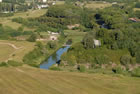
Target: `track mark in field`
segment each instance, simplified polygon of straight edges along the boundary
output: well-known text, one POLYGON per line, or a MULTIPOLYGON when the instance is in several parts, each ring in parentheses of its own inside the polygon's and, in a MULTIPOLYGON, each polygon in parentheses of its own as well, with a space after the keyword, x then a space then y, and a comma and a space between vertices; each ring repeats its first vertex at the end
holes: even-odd
POLYGON ((1 44, 9 45, 10 46, 17 50, 18 49, 22 48, 23 47, 19 47, 19 48, 14 45, 15 44, 7 43, 0 43, 1 44))
POLYGON ((18 68, 15 69, 20 72, 24 72, 24 71, 18 68))

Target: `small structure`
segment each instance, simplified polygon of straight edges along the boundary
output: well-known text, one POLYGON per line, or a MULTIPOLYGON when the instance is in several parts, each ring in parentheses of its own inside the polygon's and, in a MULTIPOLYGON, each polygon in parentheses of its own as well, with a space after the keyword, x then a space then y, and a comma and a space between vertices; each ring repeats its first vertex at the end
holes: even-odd
POLYGON ((57 36, 52 36, 54 35, 50 36, 50 40, 57 40, 57 36))
POLYGON ((0 0, 0 4, 2 1, 3 0, 0 0))
POLYGON ((67 27, 68 29, 72 29, 76 27, 77 27, 81 26, 79 24, 75 24, 73 25, 68 25, 67 27))
POLYGON ((48 33, 54 35, 58 35, 59 33, 58 32, 54 32, 48 31, 48 33))
POLYGON ((93 39, 94 43, 93 48, 98 47, 102 46, 101 45, 101 41, 99 40, 94 39, 94 41, 93 39))
POLYGON ((41 5, 37 5, 37 8, 40 9, 48 8, 50 6, 47 4, 43 4, 41 5))

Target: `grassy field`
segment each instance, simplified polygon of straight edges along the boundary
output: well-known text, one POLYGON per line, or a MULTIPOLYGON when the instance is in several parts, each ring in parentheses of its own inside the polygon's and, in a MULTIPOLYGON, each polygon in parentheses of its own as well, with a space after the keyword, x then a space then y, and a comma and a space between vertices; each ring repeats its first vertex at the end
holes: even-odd
POLYGON ((67 34, 67 39, 72 39, 73 43, 81 42, 86 33, 87 32, 80 32, 76 30, 65 30, 64 32, 66 36, 67 34))
POLYGON ((17 61, 22 61, 23 56, 30 51, 33 50, 34 46, 34 43, 32 43, 24 41, 12 41, 4 40, 0 40, 0 62, 10 60, 8 59, 12 60, 10 59, 17 61))
POLYGON ((111 3, 107 3, 106 1, 106 3, 102 2, 98 2, 92 1, 88 3, 88 5, 87 3, 85 7, 95 9, 100 9, 111 6, 112 4, 111 3))
MULTIPOLYGON (((45 14, 47 10, 46 9, 42 9, 40 10, 32 10, 34 11, 30 10, 26 12, 15 13, 14 16, 10 17, 1 17, 0 19, 0 23, 4 25, 2 26, 8 26, 14 29, 17 29, 22 25, 15 22, 10 21, 14 18, 20 17, 25 18, 33 17, 32 18, 38 17, 45 14)), ((24 30, 35 30, 33 29, 32 29, 25 27, 24 30)))
POLYGON ((63 72, 49 71, 38 69, 23 67, 16 68, 10 67, 6 68, 2 67, 0 69, 0 94, 140 94, 140 88, 139 90, 140 84, 140 79, 138 78, 127 77, 114 75, 96 74, 75 73, 73 72, 63 72))

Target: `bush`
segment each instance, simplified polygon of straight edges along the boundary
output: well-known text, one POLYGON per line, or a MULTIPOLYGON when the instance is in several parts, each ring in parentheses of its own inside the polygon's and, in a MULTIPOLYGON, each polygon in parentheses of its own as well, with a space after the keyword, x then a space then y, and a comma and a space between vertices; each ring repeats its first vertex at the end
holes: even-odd
POLYGON ((136 9, 137 8, 140 8, 140 2, 139 2, 135 4, 136 9))
POLYGON ((8 66, 6 62, 1 62, 0 65, 0 67, 8 66))
POLYGON ((98 55, 100 56, 96 56, 95 59, 96 64, 102 65, 103 64, 108 64, 109 62, 109 57, 106 55, 98 55))
POLYGON ((58 67, 51 67, 50 70, 60 71, 62 70, 58 67))
POLYGON ((27 40, 30 42, 35 42, 37 38, 37 35, 36 34, 32 34, 27 40))
POLYGON ((112 69, 113 72, 119 74, 121 74, 125 71, 120 67, 122 66, 118 66, 112 69))
POLYGON ((132 71, 132 76, 136 77, 140 77, 140 67, 135 69, 132 71))
POLYGON ((10 60, 6 63, 9 65, 14 67, 18 66, 22 66, 22 63, 11 60, 10 60))
POLYGON ((132 64, 132 60, 131 56, 127 55, 123 55, 125 56, 121 56, 120 61, 121 64, 127 66, 125 65, 132 64))
POLYGON ((86 67, 83 65, 79 65, 77 69, 81 72, 85 72, 86 71, 86 67))

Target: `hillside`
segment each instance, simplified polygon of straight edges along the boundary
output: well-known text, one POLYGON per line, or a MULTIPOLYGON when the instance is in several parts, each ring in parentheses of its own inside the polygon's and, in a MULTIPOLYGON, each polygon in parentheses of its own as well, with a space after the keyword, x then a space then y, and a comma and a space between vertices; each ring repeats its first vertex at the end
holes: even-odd
POLYGON ((50 71, 32 68, 24 67, 12 68, 14 67, 9 67, 7 68, 3 67, 1 68, 0 69, 0 94, 140 94, 140 91, 138 87, 140 87, 140 79, 138 78, 132 78, 121 76, 97 74, 87 74, 83 73, 65 72, 60 72, 50 71))

